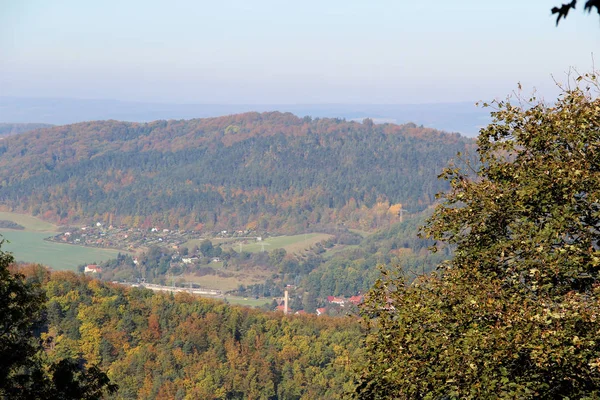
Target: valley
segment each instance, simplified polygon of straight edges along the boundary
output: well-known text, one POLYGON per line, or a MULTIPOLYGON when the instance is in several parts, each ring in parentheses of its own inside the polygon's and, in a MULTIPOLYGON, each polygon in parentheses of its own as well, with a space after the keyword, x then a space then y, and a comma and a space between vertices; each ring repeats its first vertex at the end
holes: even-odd
POLYGON ((597 53, 600 0, 467 2, 269 1, 107 1, 7 1, 0 9, 0 400, 317 400, 600 399, 600 74, 592 56, 597 53))
POLYGON ((290 293, 294 309, 313 312, 331 296, 354 296, 367 291, 379 275, 378 265, 403 264, 406 271, 428 272, 449 254, 428 255, 429 242, 417 238, 418 227, 429 214, 437 193, 448 186, 436 176, 460 151, 468 156, 474 145, 471 139, 414 125, 375 124, 369 118, 361 122, 324 118, 297 117, 289 113, 270 112, 239 114, 225 117, 143 123, 99 121, 43 128, 6 137, 0 144, 0 205, 12 213, 0 219, 20 223, 27 229, 5 233, 18 260, 40 262, 57 269, 74 269, 85 264, 98 265, 97 277, 111 281, 183 286, 196 285, 242 298, 269 299, 281 296, 285 287, 293 287, 290 293))

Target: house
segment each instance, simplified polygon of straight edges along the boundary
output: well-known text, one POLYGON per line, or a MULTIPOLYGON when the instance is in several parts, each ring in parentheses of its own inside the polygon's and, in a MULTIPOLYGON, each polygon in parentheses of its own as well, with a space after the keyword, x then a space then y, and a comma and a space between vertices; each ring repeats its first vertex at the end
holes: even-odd
POLYGON ((293 314, 298 315, 304 315, 307 313, 303 310, 298 310, 300 311, 297 311, 293 314))
POLYGON ((216 263, 221 262, 221 259, 218 257, 214 257, 213 259, 212 257, 212 262, 216 263))
POLYGON ((362 303, 364 299, 364 296, 362 295, 355 295, 357 296, 353 296, 348 299, 349 302, 355 305, 358 305, 362 303))
POLYGON ((98 273, 102 272, 102 269, 96 265, 92 264, 91 265, 87 265, 84 269, 84 273, 98 273))
POLYGON ((327 301, 330 303, 336 304, 344 307, 345 301, 343 298, 332 296, 327 296, 327 301))
POLYGON ((320 316, 325 314, 326 313, 326 309, 324 308, 317 308, 316 311, 317 316, 320 316))
MULTIPOLYGON (((276 307, 276 311, 286 312, 285 311, 285 305, 283 304, 281 304, 276 307)), ((288 314, 292 312, 292 310, 288 308, 288 314)))

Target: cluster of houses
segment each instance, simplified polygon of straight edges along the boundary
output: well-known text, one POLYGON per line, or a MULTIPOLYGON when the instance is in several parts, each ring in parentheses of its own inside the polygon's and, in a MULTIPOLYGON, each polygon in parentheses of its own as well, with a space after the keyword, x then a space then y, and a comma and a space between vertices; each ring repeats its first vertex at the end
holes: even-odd
POLYGON ((177 249, 182 244, 191 239, 196 239, 200 238, 199 234, 189 231, 184 231, 154 228, 148 229, 117 227, 109 226, 105 228, 100 222, 91 226, 86 226, 79 228, 72 228, 67 231, 49 238, 47 240, 56 242, 93 247, 106 248, 112 248, 131 251, 144 247, 155 245, 177 249))
MULTIPOLYGON (((198 256, 193 256, 189 257, 182 257, 181 260, 182 263, 187 265, 194 264, 198 263, 200 261, 200 257, 198 256)), ((218 263, 222 261, 220 257, 212 257, 209 262, 218 263)))
MULTIPOLYGON (((330 307, 331 306, 344 307, 349 304, 357 306, 364 301, 364 296, 360 294, 347 298, 332 296, 328 296, 326 300, 330 307)), ((315 310, 315 313, 318 317, 327 313, 328 307, 320 307, 315 310)), ((285 305, 282 299, 278 301, 278 305, 276 308, 277 311, 285 312, 285 305)), ((296 315, 300 315, 307 314, 305 310, 299 310, 293 313, 296 315)), ((292 310, 288 310, 289 314, 292 310)))
MULTIPOLYGON (((49 241, 102 248, 110 248, 131 251, 135 251, 142 247, 148 247, 154 245, 176 249, 184 243, 193 239, 201 239, 207 237, 196 231, 162 229, 156 227, 148 229, 139 228, 117 227, 112 225, 106 226, 99 222, 95 224, 78 228, 73 227, 62 233, 46 239, 49 241)), ((246 230, 240 231, 222 231, 216 234, 217 237, 224 238, 245 238, 252 231, 246 230)), ((261 241, 263 237, 250 237, 255 240, 261 241)))
MULTIPOLYGON (((342 297, 330 296, 327 297, 327 302, 332 305, 336 305, 340 307, 344 307, 349 304, 357 306, 364 301, 364 296, 361 294, 353 296, 346 299, 342 297)), ((321 308, 317 308, 316 311, 317 316, 324 315, 327 311, 326 306, 321 308)))
POLYGON ((336 304, 342 307, 349 303, 351 304, 358 305, 363 302, 364 298, 364 296, 360 294, 359 295, 351 296, 350 298, 346 299, 342 297, 328 296, 327 298, 327 302, 331 304, 336 304))

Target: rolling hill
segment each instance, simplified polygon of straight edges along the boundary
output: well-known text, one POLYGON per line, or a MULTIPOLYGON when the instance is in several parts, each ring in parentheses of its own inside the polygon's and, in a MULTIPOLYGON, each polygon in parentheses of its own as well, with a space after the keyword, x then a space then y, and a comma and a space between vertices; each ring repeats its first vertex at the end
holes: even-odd
POLYGON ((445 183, 437 180, 438 172, 459 152, 467 151, 474 145, 470 139, 414 125, 374 124, 369 119, 361 123, 335 119, 299 118, 289 113, 270 112, 242 114, 216 118, 135 123, 112 121, 96 121, 41 129, 6 138, 0 142, 0 203, 4 209, 28 213, 62 224, 95 220, 131 226, 161 226, 184 229, 256 229, 288 231, 303 231, 325 225, 338 224, 364 229, 374 229, 398 220, 398 210, 420 211, 433 203, 435 194, 446 188, 445 183))

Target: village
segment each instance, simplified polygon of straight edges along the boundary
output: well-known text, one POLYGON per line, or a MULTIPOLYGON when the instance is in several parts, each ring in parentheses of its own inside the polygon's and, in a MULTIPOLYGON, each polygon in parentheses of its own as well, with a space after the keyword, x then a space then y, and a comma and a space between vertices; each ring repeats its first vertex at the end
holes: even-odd
MULTIPOLYGON (((159 246, 177 250, 181 246, 191 240, 197 240, 208 239, 207 235, 196 231, 161 229, 155 227, 148 229, 124 227, 106 226, 99 221, 95 224, 87 226, 65 228, 63 232, 46 239, 53 242, 92 247, 114 249, 134 253, 147 250, 151 246, 159 246)), ((222 231, 209 236, 223 238, 246 238, 250 231, 222 231)))
MULTIPOLYGON (((145 279, 131 280, 111 271, 104 271, 100 265, 92 264, 79 267, 86 275, 97 276, 117 284, 133 287, 143 287, 154 291, 176 293, 183 292, 206 297, 222 299, 236 295, 244 299, 244 295, 218 289, 203 287, 191 282, 185 282, 180 278, 175 282, 174 276, 184 271, 206 271, 213 273, 221 268, 224 261, 220 246, 213 248, 220 251, 205 252, 199 244, 208 239, 219 239, 233 243, 251 241, 261 243, 263 238, 250 231, 219 231, 209 235, 196 231, 176 230, 153 228, 148 229, 108 226, 98 222, 88 226, 64 228, 62 232, 45 240, 54 242, 89 247, 118 249, 129 255, 133 269, 141 262, 141 254, 153 248, 169 249, 168 273, 171 277, 170 283, 167 275, 161 279, 150 281, 145 279)), ((363 301, 363 296, 359 294, 351 297, 328 296, 320 302, 319 307, 309 310, 318 316, 325 315, 342 315, 348 312, 363 301)), ((308 312, 298 307, 285 306, 284 296, 272 298, 269 309, 290 314, 305 314, 308 312)), ((295 297, 295 287, 285 287, 295 297)))

